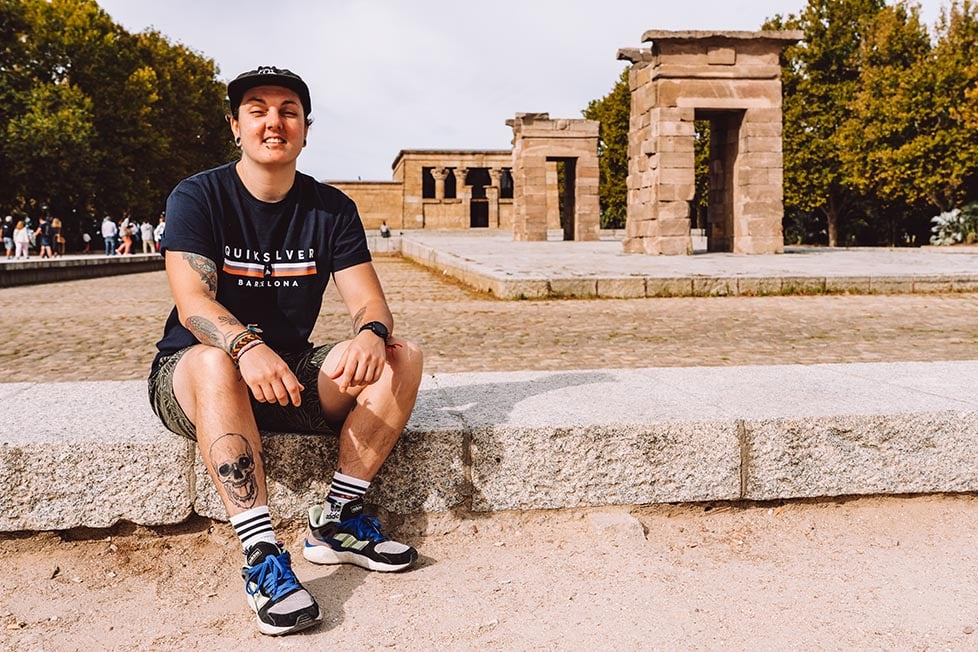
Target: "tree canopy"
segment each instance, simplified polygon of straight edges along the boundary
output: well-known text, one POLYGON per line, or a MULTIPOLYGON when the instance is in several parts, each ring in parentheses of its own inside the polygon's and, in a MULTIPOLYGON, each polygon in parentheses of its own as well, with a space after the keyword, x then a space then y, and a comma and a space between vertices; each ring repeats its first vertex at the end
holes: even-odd
POLYGON ((43 211, 60 218, 70 232, 92 216, 108 214, 118 218, 128 211, 137 219, 158 215, 172 186, 191 173, 229 161, 235 152, 223 123, 225 93, 214 61, 152 31, 131 34, 115 23, 93 0, 0 0, 0 134, 0 161, 6 174, 0 187, 0 209, 36 218, 43 211))
POLYGON ((591 101, 586 109, 582 112, 585 118, 599 121, 599 189, 601 216, 601 227, 606 228, 623 228, 625 223, 627 202, 628 146, 629 117, 630 113, 630 94, 628 78, 629 69, 625 68, 609 94, 602 98, 591 101))

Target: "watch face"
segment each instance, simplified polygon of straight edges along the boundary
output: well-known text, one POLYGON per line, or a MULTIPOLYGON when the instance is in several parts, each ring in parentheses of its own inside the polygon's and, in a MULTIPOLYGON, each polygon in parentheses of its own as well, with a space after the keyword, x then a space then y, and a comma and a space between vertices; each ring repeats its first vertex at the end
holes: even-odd
POLYGON ((385 340, 389 337, 389 331, 383 323, 375 321, 364 325, 361 330, 365 329, 369 329, 378 336, 385 340))

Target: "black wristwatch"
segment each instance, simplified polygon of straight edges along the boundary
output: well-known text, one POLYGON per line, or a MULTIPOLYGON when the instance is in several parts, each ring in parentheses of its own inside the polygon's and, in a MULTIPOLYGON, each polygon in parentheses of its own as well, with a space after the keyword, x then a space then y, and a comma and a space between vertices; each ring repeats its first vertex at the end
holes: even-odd
POLYGON ((382 339, 386 343, 390 335, 390 333, 386 325, 378 321, 372 321, 361 326, 357 333, 358 334, 365 330, 369 330, 382 339))

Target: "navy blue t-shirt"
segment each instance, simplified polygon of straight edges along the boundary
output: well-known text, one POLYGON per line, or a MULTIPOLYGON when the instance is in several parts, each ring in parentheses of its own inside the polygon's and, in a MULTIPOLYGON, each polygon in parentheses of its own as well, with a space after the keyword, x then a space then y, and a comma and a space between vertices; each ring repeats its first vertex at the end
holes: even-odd
MULTIPOLYGON (((277 351, 293 352, 312 347, 309 338, 321 308, 323 296, 331 273, 371 260, 364 229, 354 202, 340 191, 299 172, 291 189, 282 202, 265 203, 252 196, 241 182, 233 162, 193 176, 179 183, 169 196, 166 207, 166 237, 160 251, 196 253, 215 262, 218 279, 217 300, 243 324, 258 324, 265 342, 277 351)), ((176 308, 169 315, 153 366, 154 371, 162 357, 199 342, 194 335, 180 324, 176 308)))

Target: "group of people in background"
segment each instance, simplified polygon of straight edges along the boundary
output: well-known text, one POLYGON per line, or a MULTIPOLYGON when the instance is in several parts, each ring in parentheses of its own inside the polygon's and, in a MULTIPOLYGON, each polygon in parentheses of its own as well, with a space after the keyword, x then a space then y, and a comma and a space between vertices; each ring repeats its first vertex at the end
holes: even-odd
POLYGON ((133 254, 134 245, 141 245, 142 253, 153 253, 159 250, 159 244, 162 240, 165 229, 165 216, 161 215, 157 225, 153 225, 146 219, 139 225, 128 216, 117 224, 107 214, 103 219, 101 226, 101 232, 105 245, 105 256, 133 254))
POLYGON ((62 224, 60 219, 54 218, 49 220, 47 216, 42 216, 37 227, 33 229, 28 220, 19 220, 15 222, 13 216, 7 215, 4 219, 2 225, 2 234, 6 258, 10 259, 19 258, 29 259, 30 249, 33 245, 38 247, 41 258, 53 258, 64 254, 66 241, 62 233, 62 224))
MULTIPOLYGON (((29 259, 32 248, 36 248, 41 258, 52 258, 64 255, 68 246, 61 219, 44 214, 39 217, 37 225, 32 224, 30 218, 16 219, 9 214, 0 222, 6 259, 29 259)), ((161 215, 155 226, 147 219, 138 224, 128 216, 116 223, 108 215, 103 218, 100 231, 105 245, 105 255, 124 255, 139 252, 149 254, 157 252, 165 230, 165 216, 161 215)), ((94 237, 92 228, 83 227, 80 240, 82 245, 81 254, 91 253, 91 247, 94 237)), ((95 226, 94 219, 91 224, 95 226)))
POLYGON ((2 227, 2 235, 4 243, 6 258, 28 258, 31 241, 34 237, 23 220, 19 220, 15 223, 12 215, 7 215, 4 220, 2 227))

